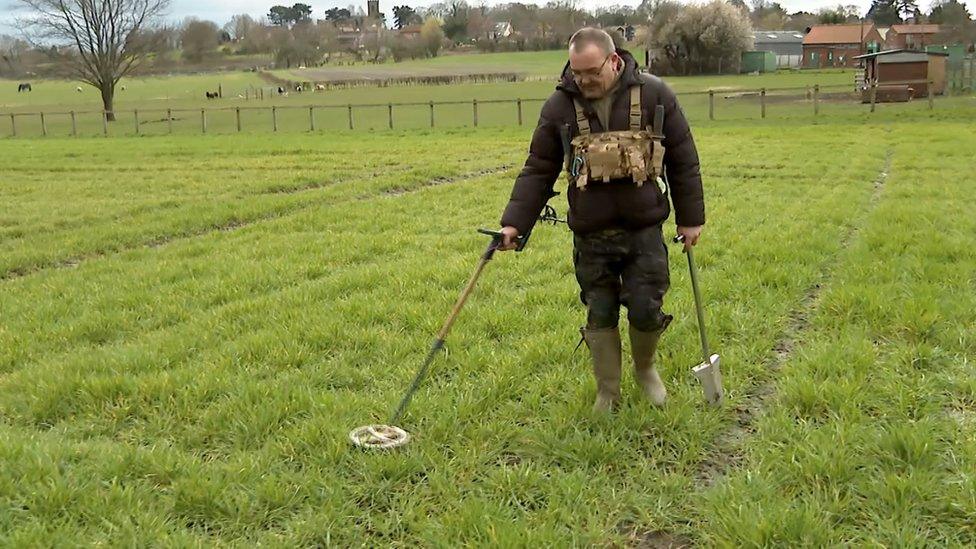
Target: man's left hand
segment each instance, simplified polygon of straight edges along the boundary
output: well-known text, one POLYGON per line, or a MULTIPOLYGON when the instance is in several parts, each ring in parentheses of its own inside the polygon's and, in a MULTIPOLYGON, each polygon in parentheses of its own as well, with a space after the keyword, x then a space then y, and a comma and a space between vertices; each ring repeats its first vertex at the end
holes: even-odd
POLYGON ((687 250, 697 244, 704 226, 697 226, 689 227, 677 226, 677 233, 684 238, 684 249, 687 250))

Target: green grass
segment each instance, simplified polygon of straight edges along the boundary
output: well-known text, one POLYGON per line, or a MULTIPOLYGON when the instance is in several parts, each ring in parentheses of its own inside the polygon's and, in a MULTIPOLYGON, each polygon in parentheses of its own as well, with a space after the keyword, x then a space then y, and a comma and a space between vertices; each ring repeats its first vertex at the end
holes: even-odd
POLYGON ((0 285, 0 544, 18 546, 58 543, 141 545, 510 545, 635 544, 659 530, 706 545, 971 545, 974 541, 973 337, 976 330, 974 220, 968 213, 972 110, 960 101, 953 112, 887 108, 874 116, 828 117, 813 125, 719 122, 697 129, 710 219, 698 254, 712 343, 722 357, 730 404, 719 411, 705 407, 689 369, 699 358, 685 258, 674 248, 667 310, 677 315, 661 346, 661 369, 672 398, 663 410, 648 409, 626 375, 625 406, 610 420, 589 416, 594 389, 584 352, 572 353, 582 317, 565 228, 539 227, 526 252, 501 254, 491 263, 404 421, 416 441, 394 454, 366 454, 348 447, 348 429, 385 418, 402 393, 486 242, 473 228, 494 225, 525 151, 528 129, 498 128, 467 131, 349 133, 264 136, 185 136, 111 140, 3 140, 0 189, 7 207, 0 215, 5 279, 0 285), (741 457, 710 487, 700 481, 702 469, 762 386, 770 393, 734 449, 741 457), (780 370, 770 371, 774 350, 794 323, 794 347, 780 370), (891 155, 886 184, 875 186, 891 155), (790 319, 806 309, 806 323, 790 319))

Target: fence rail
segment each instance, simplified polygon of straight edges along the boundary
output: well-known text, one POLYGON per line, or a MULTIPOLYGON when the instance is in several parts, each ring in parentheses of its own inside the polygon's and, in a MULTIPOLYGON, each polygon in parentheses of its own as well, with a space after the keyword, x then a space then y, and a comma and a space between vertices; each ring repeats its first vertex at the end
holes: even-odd
MULTIPOLYGON (((454 107, 450 118, 455 121, 464 117, 455 107, 470 105, 469 123, 476 128, 483 120, 482 108, 510 104, 514 109, 503 114, 495 108, 495 116, 505 116, 508 125, 513 122, 520 126, 524 124, 523 110, 526 104, 544 102, 547 98, 516 98, 512 99, 487 99, 344 104, 264 105, 260 106, 246 105, 185 108, 143 108, 123 111, 81 110, 30 112, 2 112, 0 117, 9 119, 10 137, 22 135, 23 122, 33 119, 38 122, 41 136, 48 136, 52 117, 68 117, 71 123, 63 129, 76 138, 79 134, 79 117, 98 117, 100 124, 100 134, 109 136, 121 117, 131 117, 134 134, 139 135, 154 124, 165 123, 167 135, 174 133, 174 121, 185 125, 192 117, 199 116, 198 131, 205 134, 212 129, 211 122, 221 116, 233 116, 233 123, 223 119, 225 131, 242 132, 258 124, 274 132, 280 131, 282 118, 288 118, 293 130, 299 116, 305 118, 300 127, 313 132, 325 127, 321 122, 327 119, 316 117, 316 113, 345 113, 345 123, 340 125, 351 130, 357 129, 357 111, 372 110, 373 127, 379 120, 375 109, 385 109, 384 125, 390 129, 398 128, 397 113, 404 109, 424 108, 429 112, 422 116, 422 126, 437 127, 437 107, 454 107)), ((807 100, 813 115, 821 115, 821 105, 828 94, 855 102, 861 92, 853 84, 845 85, 758 88, 750 90, 704 90, 678 93, 679 98, 707 98, 707 117, 715 121, 719 113, 716 97, 724 99, 757 99, 759 105, 738 107, 738 111, 754 108, 760 118, 767 118, 770 97, 807 100)), ((929 84, 928 108, 934 108, 931 83, 923 79, 899 82, 883 82, 880 86, 897 85, 929 84)), ((875 100, 878 83, 873 81, 868 87, 872 113, 875 109, 875 100)), ((419 116, 414 111, 412 128, 418 127, 419 116)), ((334 115, 329 121, 336 127, 338 118, 334 115)))

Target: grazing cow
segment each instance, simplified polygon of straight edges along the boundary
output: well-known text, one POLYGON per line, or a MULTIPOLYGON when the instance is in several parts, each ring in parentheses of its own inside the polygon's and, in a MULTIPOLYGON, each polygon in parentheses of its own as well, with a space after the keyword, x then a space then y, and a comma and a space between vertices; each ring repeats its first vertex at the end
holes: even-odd
POLYGON ((29 83, 20 83, 18 86, 18 93, 22 92, 28 92, 32 91, 31 84, 29 83))
POLYGON ((295 91, 298 92, 302 92, 303 90, 302 86, 300 85, 296 85, 295 87, 295 91))
POLYGON ((81 86, 77 86, 76 88, 76 92, 80 92, 79 93, 83 91, 83 88, 81 86))
POLYGON ((280 86, 277 89, 277 93, 280 95, 284 94, 285 92, 284 88, 280 86))
POLYGON ((206 94, 207 99, 215 99, 219 97, 219 93, 217 92, 211 92, 207 91, 206 94))
POLYGON ((325 86, 322 84, 316 84, 315 89, 317 91, 323 91, 325 90, 325 86))

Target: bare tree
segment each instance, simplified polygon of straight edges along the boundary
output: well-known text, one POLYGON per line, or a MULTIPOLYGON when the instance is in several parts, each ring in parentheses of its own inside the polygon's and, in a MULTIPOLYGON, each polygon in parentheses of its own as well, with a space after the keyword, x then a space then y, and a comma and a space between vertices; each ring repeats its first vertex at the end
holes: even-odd
POLYGON ((100 91, 104 109, 109 120, 114 120, 113 103, 116 84, 146 59, 147 54, 153 50, 149 31, 156 20, 168 6, 170 0, 17 0, 33 14, 23 21, 24 25, 36 41, 70 46, 75 49, 74 54, 68 58, 71 71, 78 79, 95 87, 100 91))

